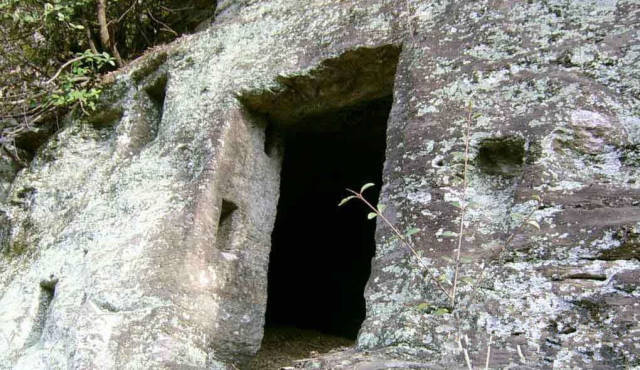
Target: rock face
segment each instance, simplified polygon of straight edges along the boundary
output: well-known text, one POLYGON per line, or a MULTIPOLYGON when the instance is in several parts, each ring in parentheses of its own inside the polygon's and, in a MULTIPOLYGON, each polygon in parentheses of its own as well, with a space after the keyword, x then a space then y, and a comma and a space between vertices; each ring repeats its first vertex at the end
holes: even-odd
POLYGON ((484 366, 490 347, 490 368, 618 368, 640 366, 640 64, 640 4, 625 0, 557 1, 272 0, 224 2, 217 19, 208 29, 153 52, 113 78, 101 108, 92 118, 70 117, 22 170, 12 156, 3 153, 0 225, 0 367, 21 369, 94 368, 232 368, 257 352, 263 332, 270 238, 276 213, 283 146, 273 131, 301 124, 306 117, 393 95, 380 202, 388 206, 383 213, 401 230, 420 228, 411 238, 429 271, 449 293, 462 216, 461 262, 455 307, 385 224, 378 220, 376 253, 366 290, 367 312, 354 350, 307 362, 306 366, 343 367, 368 366, 445 367, 484 366), (465 156, 465 132, 469 133, 469 154, 465 156))

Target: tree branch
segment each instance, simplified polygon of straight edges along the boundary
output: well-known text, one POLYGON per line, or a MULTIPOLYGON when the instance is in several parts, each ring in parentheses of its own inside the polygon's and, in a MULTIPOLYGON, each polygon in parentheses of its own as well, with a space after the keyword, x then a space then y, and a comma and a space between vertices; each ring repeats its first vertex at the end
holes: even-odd
POLYGON ((165 23, 156 19, 153 15, 150 10, 147 10, 147 12, 152 20, 163 26, 164 26, 165 30, 175 35, 176 37, 180 35, 165 23))
POLYGON ((114 23, 120 23, 126 16, 135 6, 137 4, 137 0, 134 0, 132 4, 118 19, 114 21, 110 21, 109 24, 114 23))
POLYGON ((92 55, 82 55, 68 61, 62 65, 54 75, 54 76, 45 82, 45 84, 49 84, 55 80, 60 74, 64 69, 73 63, 89 57, 92 57, 92 55))

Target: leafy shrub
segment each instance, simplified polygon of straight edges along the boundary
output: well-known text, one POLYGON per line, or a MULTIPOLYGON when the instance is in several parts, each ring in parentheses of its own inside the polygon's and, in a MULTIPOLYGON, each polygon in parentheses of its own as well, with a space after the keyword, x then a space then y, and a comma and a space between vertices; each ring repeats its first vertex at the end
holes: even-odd
POLYGON ((34 127, 53 123, 57 116, 75 108, 80 114, 87 114, 93 109, 101 91, 99 75, 140 55, 148 47, 170 41, 181 34, 191 31, 204 20, 213 16, 216 1, 203 0, 0 0, 0 99, 0 144, 6 150, 15 151, 15 138, 29 131, 34 127))

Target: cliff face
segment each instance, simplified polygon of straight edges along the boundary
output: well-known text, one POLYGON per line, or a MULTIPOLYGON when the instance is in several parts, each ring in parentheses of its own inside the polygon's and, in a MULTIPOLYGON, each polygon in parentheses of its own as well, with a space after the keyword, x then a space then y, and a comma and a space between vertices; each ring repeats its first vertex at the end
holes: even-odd
POLYGON ((3 157, 0 275, 0 365, 7 368, 225 368, 253 356, 261 341, 267 297, 267 268, 279 194, 281 161, 287 146, 276 133, 314 125, 309 119, 392 95, 380 202, 388 206, 383 212, 399 230, 421 229, 411 237, 424 263, 447 291, 453 278, 460 219, 464 215, 460 275, 455 307, 386 225, 378 219, 375 256, 365 292, 367 316, 359 331, 356 350, 311 360, 304 366, 352 367, 359 362, 383 366, 483 366, 490 346, 489 367, 639 367, 640 273, 640 5, 632 1, 340 1, 270 1, 220 2, 218 19, 206 30, 159 49, 116 76, 104 96, 103 105, 92 118, 69 118, 39 150, 27 168, 20 170, 11 155, 3 157))

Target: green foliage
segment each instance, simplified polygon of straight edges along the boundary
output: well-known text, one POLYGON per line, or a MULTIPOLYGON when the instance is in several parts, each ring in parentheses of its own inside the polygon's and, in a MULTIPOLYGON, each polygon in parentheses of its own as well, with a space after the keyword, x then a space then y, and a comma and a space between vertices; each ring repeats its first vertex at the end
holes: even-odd
POLYGON ((537 221, 531 219, 527 221, 527 224, 532 226, 539 230, 540 230, 540 226, 537 221))
POLYGON ((468 256, 464 256, 460 258, 460 262, 464 264, 469 264, 474 262, 474 259, 468 256))
POLYGON ((105 0, 106 25, 100 23, 97 12, 98 0, 0 0, 0 71, 0 141, 3 146, 11 146, 15 138, 40 125, 54 124, 58 115, 73 109, 82 114, 89 113, 94 108, 101 91, 99 76, 115 68, 114 56, 125 61, 136 57, 149 47, 170 41, 181 34, 192 31, 199 23, 212 16, 215 10, 215 1, 203 0, 105 0), (110 45, 102 45, 101 30, 107 30, 110 45))
POLYGON ((423 313, 437 315, 442 315, 447 314, 451 312, 449 308, 444 307, 440 307, 434 306, 426 302, 423 302, 414 307, 423 313))
MULTIPOLYGON (((412 235, 420 232, 420 228, 410 228, 403 235, 398 228, 382 214, 385 207, 382 203, 375 207, 363 196, 363 191, 375 184, 369 183, 362 186, 359 193, 347 188, 352 195, 345 198, 341 201, 340 206, 353 199, 357 199, 364 203, 371 211, 368 215, 369 220, 378 216, 394 234, 394 240, 399 240, 413 255, 425 273, 425 281, 433 283, 447 298, 450 303, 448 307, 438 307, 426 302, 419 304, 414 308, 423 313, 438 316, 452 314, 459 325, 460 311, 456 305, 459 286, 467 286, 468 296, 469 301, 473 302, 477 297, 478 290, 482 283, 487 277, 485 269, 491 261, 478 261, 470 255, 462 255, 462 250, 465 234, 465 212, 469 209, 477 208, 478 204, 471 202, 467 199, 468 177, 468 171, 474 169, 469 163, 469 153, 472 121, 479 119, 482 115, 473 112, 470 102, 465 123, 464 142, 465 148, 464 152, 452 152, 454 160, 462 162, 463 167, 462 178, 462 195, 458 201, 449 202, 460 212, 459 223, 459 232, 447 230, 435 235, 447 238, 454 238, 456 243, 454 253, 455 259, 445 255, 438 256, 452 268, 453 275, 427 264, 422 257, 423 251, 416 248, 411 239, 412 235), (469 269, 474 276, 463 276, 461 272, 465 264, 469 269)), ((494 261, 507 249, 515 236, 527 225, 533 227, 539 231, 541 226, 532 218, 536 207, 525 218, 520 220, 520 225, 508 237, 500 247, 499 252, 493 257, 494 261)), ((466 365, 470 369, 474 368, 467 350, 462 343, 463 328, 458 325, 456 335, 459 348, 463 351, 466 365)), ((490 336, 487 350, 486 367, 488 368, 490 357, 490 349, 492 337, 490 336)), ((531 198, 540 204, 543 204, 542 198, 535 193, 531 198)), ((524 152, 518 156, 524 160, 524 152)))
POLYGON ((95 105, 102 90, 96 88, 86 89, 79 89, 69 83, 63 85, 63 94, 58 94, 54 93, 51 97, 54 106, 67 106, 75 103, 79 103, 83 111, 87 112, 86 106, 90 112, 95 110, 95 105))
POLYGON ((356 196, 354 195, 350 196, 348 196, 342 199, 338 205, 338 206, 342 206, 352 199, 356 198, 356 196))
POLYGON ((406 236, 409 237, 420 232, 420 229, 418 228, 409 228, 405 233, 406 236))
POLYGON ((51 94, 45 104, 51 103, 55 106, 69 106, 78 103, 82 111, 86 113, 95 110, 95 105, 101 93, 101 89, 92 86, 96 83, 95 78, 99 70, 106 65, 115 66, 114 58, 105 52, 96 54, 87 49, 84 53, 77 55, 69 70, 61 75, 61 82, 58 89, 51 94))
POLYGON ((376 184, 372 183, 366 183, 365 186, 364 184, 360 190, 360 193, 362 193, 367 189, 374 186, 376 184))
POLYGON ((443 315, 451 313, 449 312, 451 311, 447 308, 442 307, 437 309, 432 313, 435 315, 443 315))

